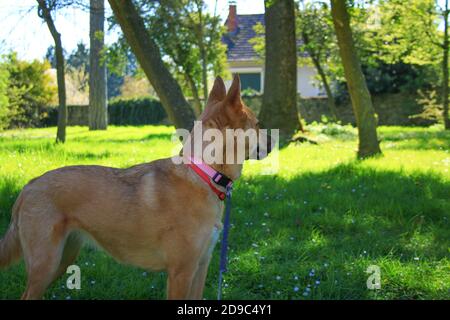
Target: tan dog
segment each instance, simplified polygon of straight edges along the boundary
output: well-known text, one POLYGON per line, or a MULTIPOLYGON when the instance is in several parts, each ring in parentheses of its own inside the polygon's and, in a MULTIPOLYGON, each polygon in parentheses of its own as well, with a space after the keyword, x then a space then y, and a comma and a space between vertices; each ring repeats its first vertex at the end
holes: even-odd
MULTIPOLYGON (((86 234, 119 261, 153 271, 164 270, 168 273, 167 293, 169 299, 201 299, 212 249, 215 244, 214 230, 221 229, 223 204, 204 181, 186 164, 175 165, 172 157, 123 169, 95 166, 70 166, 51 171, 31 181, 24 187, 12 209, 12 221, 8 231, 0 243, 0 267, 4 267, 24 256, 28 278, 27 286, 22 299, 38 299, 42 297, 47 287, 64 272, 76 260, 86 234)), ((227 128, 254 128, 259 131, 257 119, 240 99, 240 79, 236 76, 227 95, 223 80, 217 77, 201 118, 204 128, 216 128, 220 130, 227 128)), ((234 180, 241 176, 242 164, 218 164, 210 166, 234 180)))

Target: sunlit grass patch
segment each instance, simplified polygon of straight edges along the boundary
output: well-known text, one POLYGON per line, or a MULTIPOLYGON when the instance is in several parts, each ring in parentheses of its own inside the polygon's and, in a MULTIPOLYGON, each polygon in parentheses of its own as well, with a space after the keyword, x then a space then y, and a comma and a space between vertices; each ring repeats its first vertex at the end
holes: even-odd
MULTIPOLYGON (((450 298, 450 156, 449 152, 450 134, 438 126, 427 128, 381 127, 379 131, 383 156, 362 161, 355 160, 357 144, 355 128, 312 126, 308 135, 320 144, 292 143, 279 150, 279 172, 265 175, 265 166, 262 162, 245 166, 242 178, 235 185, 231 220, 229 272, 225 276, 224 298, 229 299, 445 299, 450 298), (378 265, 381 271, 381 290, 368 290, 366 269, 371 265, 378 265)), ((91 132, 85 127, 68 128, 67 144, 54 145, 55 128, 6 131, 0 134, 0 233, 4 232, 8 226, 11 208, 19 191, 28 180, 54 168, 76 164, 92 164, 125 167, 172 155, 174 145, 170 138, 174 128, 165 126, 144 126, 140 127, 111 127, 106 131, 91 132)), ((46 294, 46 299, 128 299, 165 298, 165 275, 118 264, 105 253, 92 248, 85 248, 77 262, 82 271, 82 288, 79 292, 65 288, 65 277, 54 284, 46 294)), ((0 298, 18 298, 25 285, 24 263, 0 272, 0 298)), ((208 299, 216 298, 219 251, 217 246, 210 268, 205 294, 208 299)))

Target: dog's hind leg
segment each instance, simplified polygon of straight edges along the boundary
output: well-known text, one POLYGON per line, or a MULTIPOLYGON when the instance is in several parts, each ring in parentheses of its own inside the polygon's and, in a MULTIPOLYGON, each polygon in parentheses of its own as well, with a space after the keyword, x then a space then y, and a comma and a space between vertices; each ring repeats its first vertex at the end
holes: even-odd
POLYGON ((65 242, 63 251, 60 264, 52 282, 56 280, 64 274, 65 274, 68 267, 74 263, 78 256, 81 248, 83 244, 83 240, 80 234, 73 232, 67 238, 65 242))
POLYGON ((22 300, 33 300, 42 298, 47 288, 56 277, 60 265, 63 252, 66 235, 64 220, 55 220, 56 216, 52 214, 45 217, 51 219, 30 219, 22 224, 21 234, 21 239, 26 267, 28 277, 26 290, 22 296, 22 300), (26 228, 32 226, 31 228, 26 228))

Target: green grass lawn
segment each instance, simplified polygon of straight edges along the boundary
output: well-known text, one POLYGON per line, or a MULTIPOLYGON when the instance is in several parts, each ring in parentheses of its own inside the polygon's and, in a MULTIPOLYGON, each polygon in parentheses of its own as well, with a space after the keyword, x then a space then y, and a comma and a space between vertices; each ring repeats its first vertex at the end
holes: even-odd
MULTIPOLYGON (((279 173, 271 175, 264 174, 264 164, 246 164, 243 176, 235 186, 231 221, 229 270, 225 276, 224 299, 450 299, 450 133, 437 126, 429 128, 381 127, 380 131, 384 156, 363 161, 355 161, 356 139, 355 130, 349 127, 315 125, 310 127, 310 136, 320 144, 290 144, 279 151, 279 173), (366 268, 375 264, 381 268, 381 290, 368 290, 366 268)), ((55 128, 8 131, 0 134, 0 235, 8 228, 11 207, 20 190, 28 180, 54 168, 76 164, 95 164, 119 167, 125 167, 171 155, 175 145, 170 141, 173 128, 162 126, 110 127, 107 132, 90 132, 84 127, 68 128, 68 139, 65 145, 54 145, 55 128)), ((82 273, 82 290, 70 290, 65 287, 66 276, 53 285, 46 294, 46 299, 162 299, 165 295, 165 275, 118 264, 105 253, 91 247, 85 247, 77 261, 82 273)), ((23 263, 0 271, 0 299, 15 299, 20 297, 26 281, 23 263)), ((216 299, 219 251, 217 246, 210 268, 205 294, 207 299, 216 299)))

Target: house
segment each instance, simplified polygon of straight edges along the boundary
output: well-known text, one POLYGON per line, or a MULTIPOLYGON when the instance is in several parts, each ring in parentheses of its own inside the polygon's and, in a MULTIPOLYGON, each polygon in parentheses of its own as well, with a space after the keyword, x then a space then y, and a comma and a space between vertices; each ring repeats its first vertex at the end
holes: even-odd
MULTIPOLYGON (((252 89, 262 93, 264 86, 264 63, 258 56, 249 40, 255 37, 256 34, 253 28, 258 22, 264 25, 264 14, 259 14, 237 15, 237 5, 233 3, 229 5, 229 12, 228 17, 225 23, 228 31, 222 38, 223 43, 227 46, 227 58, 230 74, 239 74, 241 81, 242 89, 252 89)), ((297 90, 300 95, 305 98, 324 96, 324 94, 315 78, 316 76, 316 71, 313 66, 299 66, 297 69, 297 90)), ((229 86, 230 82, 225 84, 229 86)))

